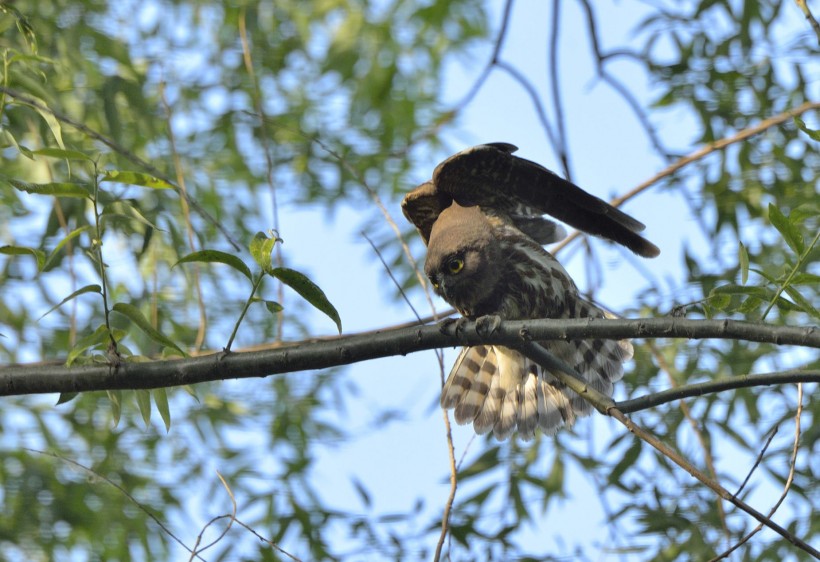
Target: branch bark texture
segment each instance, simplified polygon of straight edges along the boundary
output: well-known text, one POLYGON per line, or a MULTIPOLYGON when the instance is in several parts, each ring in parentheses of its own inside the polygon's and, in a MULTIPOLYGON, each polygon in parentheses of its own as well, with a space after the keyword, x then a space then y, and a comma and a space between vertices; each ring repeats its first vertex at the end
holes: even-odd
POLYGON ((601 319, 505 321, 492 333, 478 333, 474 322, 459 322, 379 331, 343 337, 297 342, 262 351, 211 354, 187 359, 132 362, 126 360, 118 366, 101 364, 67 367, 60 365, 14 365, 0 368, 0 395, 12 395, 121 389, 142 389, 177 386, 218 380, 257 377, 307 370, 323 369, 378 358, 405 354, 431 349, 466 345, 497 344, 515 347, 529 341, 595 338, 652 338, 731 339, 820 348, 820 327, 801 328, 724 320, 693 320, 674 318, 615 320, 601 319))

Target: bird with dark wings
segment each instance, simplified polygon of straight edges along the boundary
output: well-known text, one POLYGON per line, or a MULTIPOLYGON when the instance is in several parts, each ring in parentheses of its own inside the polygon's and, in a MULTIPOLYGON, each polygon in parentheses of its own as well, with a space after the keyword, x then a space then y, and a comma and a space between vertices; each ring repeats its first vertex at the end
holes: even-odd
MULTIPOLYGON (((549 215, 583 231, 620 243, 643 257, 656 257, 660 250, 637 233, 645 229, 642 223, 535 163, 512 155, 517 148, 505 142, 479 145, 453 155, 437 166, 432 179, 406 194, 401 210, 419 231, 428 248, 424 269, 436 293, 469 319, 495 315, 503 319, 566 318, 603 318, 605 312, 579 296, 577 287, 559 262, 541 246, 565 237, 564 229, 542 215, 549 215)), ((477 434, 492 432, 497 439, 506 439, 516 430, 523 439, 531 439, 538 427, 548 435, 591 411, 590 404, 558 381, 551 372, 515 350, 500 346, 476 346, 462 349, 440 395, 442 408, 453 408, 457 423, 472 423, 477 434)), ((623 362, 632 356, 632 345, 626 340, 591 339, 541 342, 548 351, 571 366, 595 389, 611 397, 614 383, 623 376, 623 362)))

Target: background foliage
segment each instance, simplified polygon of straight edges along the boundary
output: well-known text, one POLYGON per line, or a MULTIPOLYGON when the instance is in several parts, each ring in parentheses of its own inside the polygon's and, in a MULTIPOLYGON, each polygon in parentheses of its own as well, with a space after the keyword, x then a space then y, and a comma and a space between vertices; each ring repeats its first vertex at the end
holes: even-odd
MULTIPOLYGON (((463 0, 421 2, 345 0, 219 2, 42 0, 35 3, 0 2, 2 182, 0 186, 0 356, 3 362, 110 360, 109 333, 121 341, 120 353, 145 357, 225 347, 250 291, 236 270, 204 264, 175 265, 182 257, 204 249, 234 253, 252 265, 247 248, 257 231, 278 227, 278 215, 304 206, 329 217, 352 206, 357 220, 414 300, 425 302, 393 231, 378 208, 382 199, 395 214, 396 200, 442 158, 467 143, 451 142, 488 86, 480 76, 507 75, 515 89, 534 96, 531 123, 552 140, 542 159, 571 177, 578 174, 561 104, 565 79, 552 58, 545 76, 517 70, 519 51, 505 52, 503 41, 519 39, 504 14, 528 12, 533 5, 463 0), (137 326, 140 317, 170 341, 137 326)), ((317 463, 327 449, 344 448, 375 424, 391 424, 400 415, 386 406, 351 424, 350 408, 360 392, 355 368, 181 389, 62 396, 65 405, 34 397, 5 397, 0 415, 0 557, 7 559, 181 559, 201 535, 199 548, 219 538, 228 520, 207 521, 238 504, 240 521, 287 552, 258 539, 238 523, 201 557, 209 560, 352 559, 432 557, 447 492, 400 507, 372 494, 373 483, 352 475, 356 503, 328 501, 317 463)), ((637 123, 659 169, 702 147, 709 152, 650 185, 689 204, 688 208, 657 208, 658 213, 689 213, 699 239, 663 249, 684 263, 675 277, 652 275, 649 266, 633 265, 641 292, 619 311, 626 316, 728 317, 798 326, 818 323, 818 184, 820 173, 817 106, 797 121, 787 117, 724 149, 719 143, 820 97, 817 37, 797 4, 771 1, 706 0, 643 5, 629 40, 613 46, 597 10, 632 10, 631 4, 553 3, 541 36, 527 38, 531 49, 554 54, 583 45, 595 71, 584 78, 621 96, 614 109, 637 123)), ((630 435, 595 423, 529 444, 476 440, 463 454, 446 553, 454 560, 532 558, 707 560, 736 542, 754 525, 630 435), (606 541, 585 541, 586 520, 566 542, 546 545, 528 532, 563 516, 579 478, 591 481, 605 513, 606 541)), ((736 390, 642 412, 636 419, 734 491, 760 454, 762 461, 743 498, 784 486, 792 458, 792 435, 762 445, 776 428, 789 435, 797 406, 794 386, 736 390)), ((660 341, 637 346, 634 367, 622 383, 625 397, 724 376, 820 365, 816 354, 771 345, 712 341, 660 341)), ((816 385, 805 389, 800 446, 787 503, 776 518, 810 544, 820 538, 818 443, 816 385)), ((259 293, 271 306, 251 305, 233 349, 333 331, 332 322, 309 315, 310 306, 269 279, 259 293)), ((802 553, 765 532, 733 554, 743 560, 796 560, 802 553)), ((573 244, 590 294, 599 294, 607 263, 601 244, 573 244)), ((618 132, 601 125, 576 134, 606 142, 618 156, 618 132)), ((289 265, 288 242, 274 247, 275 266, 289 265)), ((356 291, 314 278, 329 295, 356 291)), ((418 257, 420 242, 398 221, 418 257)), ((330 248, 298 259, 308 264, 330 248)))

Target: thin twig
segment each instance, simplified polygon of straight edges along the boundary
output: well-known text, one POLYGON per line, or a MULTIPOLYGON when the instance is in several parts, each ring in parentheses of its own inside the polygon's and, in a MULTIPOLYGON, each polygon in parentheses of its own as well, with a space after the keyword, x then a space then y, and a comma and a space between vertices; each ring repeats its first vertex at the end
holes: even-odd
MULTIPOLYGON (((711 478, 718 482, 718 475, 715 466, 711 448, 711 443, 704 435, 697 421, 692 414, 687 402, 680 400, 679 407, 690 426, 697 439, 703 453, 705 464, 711 478)), ((667 361, 654 342, 647 342, 649 350, 661 369, 666 373, 668 382, 672 388, 678 388, 677 379, 674 373, 680 374, 667 361)), ((729 540, 730 534, 722 501, 718 497, 716 504, 718 516, 726 536, 729 540)))
POLYGON ((581 375, 563 361, 553 356, 537 343, 528 342, 518 347, 525 355, 548 368, 553 375, 561 382, 576 392, 598 409, 622 423, 631 433, 654 448, 725 500, 731 503, 777 533, 795 546, 819 558, 820 552, 810 545, 730 493, 718 483, 692 465, 676 451, 636 424, 625 415, 610 398, 588 385, 581 375))
POLYGON ((556 136, 557 144, 555 149, 565 177, 569 181, 573 181, 569 163, 567 148, 568 142, 561 96, 559 65, 559 48, 561 5, 560 0, 553 0, 552 8, 548 64, 554 116, 556 127, 556 136))
POLYGON ((813 15, 808 5, 807 0, 795 0, 798 6, 804 14, 805 18, 812 28, 816 35, 818 39, 818 43, 820 43, 820 24, 817 20, 813 15))
MULTIPOLYGON (((188 194, 180 156, 176 147, 176 141, 173 128, 173 115, 172 108, 166 99, 164 83, 159 84, 159 96, 165 111, 166 125, 173 164, 177 182, 183 195, 180 199, 181 206, 185 222, 188 243, 191 253, 199 250, 195 236, 188 203, 188 194)), ((198 350, 202 347, 205 337, 207 318, 200 276, 200 263, 191 263, 194 280, 194 289, 196 294, 199 313, 199 324, 194 345, 194 349, 198 350)))
MULTIPOLYGON (((105 482, 115 488, 121 493, 139 509, 155 522, 159 528, 187 551, 191 554, 193 551, 181 540, 156 516, 145 506, 120 485, 109 478, 93 469, 82 464, 72 459, 63 456, 56 453, 44 451, 31 448, 23 447, 23 450, 45 456, 49 456, 68 464, 72 465, 84 471, 105 482)), ((201 560, 203 558, 196 556, 201 560)))
MULTIPOLYGON (((802 403, 803 393, 803 387, 802 383, 798 383, 797 387, 798 391, 797 404, 797 408, 795 416, 795 434, 790 463, 790 468, 783 491, 778 500, 768 513, 766 517, 771 518, 780 506, 787 496, 793 482, 801 432, 801 416, 803 407, 802 403)), ((763 528, 763 524, 761 523, 729 549, 709 561, 714 562, 727 557, 734 551, 748 541, 763 528)))
MULTIPOLYGON (((242 7, 239 19, 239 29, 242 48, 244 65, 253 86, 252 96, 255 109, 260 117, 260 136, 266 163, 266 179, 271 196, 273 228, 278 237, 280 233, 276 187, 273 176, 274 168, 270 138, 267 128, 267 118, 262 101, 262 94, 255 73, 247 36, 246 21, 246 9, 242 7)), ((281 245, 277 244, 274 251, 274 258, 277 266, 281 268, 284 264, 281 245)), ((276 341, 281 341, 283 336, 284 316, 280 314, 276 326, 276 341)), ((284 305, 285 294, 284 289, 284 283, 277 278, 277 299, 280 304, 284 305)))
POLYGON ((237 503, 233 493, 222 475, 217 471, 217 476, 227 492, 232 503, 232 510, 231 514, 215 517, 204 526, 197 537, 195 545, 188 562, 191 562, 196 554, 200 553, 214 546, 226 536, 233 524, 236 518, 237 508, 237 503), (219 519, 226 517, 229 519, 228 525, 222 530, 219 536, 215 538, 212 542, 199 549, 198 546, 202 539, 205 530, 219 519))

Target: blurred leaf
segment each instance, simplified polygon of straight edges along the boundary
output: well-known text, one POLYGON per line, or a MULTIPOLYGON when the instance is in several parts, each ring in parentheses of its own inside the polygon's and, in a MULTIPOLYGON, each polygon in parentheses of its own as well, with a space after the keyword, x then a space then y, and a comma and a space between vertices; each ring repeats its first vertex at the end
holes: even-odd
POLYGON ((129 171, 110 170, 104 172, 100 180, 101 182, 106 181, 134 185, 156 189, 173 189, 173 186, 164 180, 144 173, 129 171))
POLYGON ((45 262, 45 253, 38 249, 15 246, 0 246, 0 254, 11 255, 30 255, 34 257, 37 263, 38 272, 42 270, 45 262))
POLYGON ((813 130, 807 127, 804 121, 798 116, 794 116, 793 119, 798 128, 805 133, 812 139, 816 141, 820 142, 820 130, 813 130))
POLYGON ((167 390, 164 388, 158 388, 152 390, 154 401, 165 425, 166 432, 170 432, 171 422, 171 416, 167 394, 167 390))
POLYGON ((75 291, 68 296, 64 298, 61 302, 51 308, 43 314, 40 318, 41 319, 67 302, 80 295, 92 292, 100 294, 102 293, 102 289, 99 285, 91 284, 92 285, 87 285, 75 291))
POLYGON ((91 161, 90 157, 84 153, 79 151, 60 148, 49 147, 31 151, 32 154, 45 156, 55 158, 80 160, 91 161))
POLYGON ((138 407, 146 427, 150 427, 151 409, 151 398, 150 391, 145 389, 136 389, 135 392, 138 407))
POLYGON ((31 183, 13 179, 7 179, 6 181, 18 190, 34 194, 45 195, 49 195, 57 197, 70 197, 89 198, 90 194, 88 187, 84 184, 65 182, 55 182, 40 184, 31 183))
POLYGON ((773 226, 782 234, 784 239, 796 254, 802 254, 805 248, 805 243, 798 227, 773 204, 769 204, 769 218, 773 226))
POLYGON ((187 354, 169 338, 153 327, 138 308, 131 304, 127 303, 116 303, 111 309, 127 317, 151 339, 165 347, 173 349, 177 351, 183 356, 187 356, 187 354))
POLYGON ((741 285, 745 285, 748 279, 749 265, 749 258, 748 253, 745 246, 742 242, 739 242, 739 264, 741 276, 741 285))

